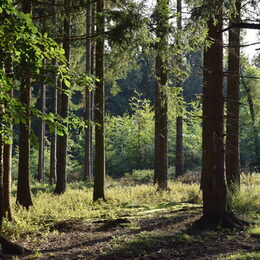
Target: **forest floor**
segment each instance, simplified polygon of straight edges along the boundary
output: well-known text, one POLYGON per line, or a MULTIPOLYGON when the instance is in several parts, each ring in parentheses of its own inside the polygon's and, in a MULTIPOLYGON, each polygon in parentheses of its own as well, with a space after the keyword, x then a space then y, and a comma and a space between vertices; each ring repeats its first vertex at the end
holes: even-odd
POLYGON ((88 221, 76 220, 63 221, 52 223, 48 236, 42 236, 40 232, 32 241, 28 242, 22 238, 16 242, 34 251, 32 254, 18 257, 6 256, 2 259, 58 259, 63 260, 70 259, 72 260, 81 259, 181 259, 185 260, 192 259, 196 260, 205 259, 260 259, 260 240, 259 235, 253 235, 247 230, 223 230, 202 232, 193 228, 192 223, 201 216, 201 206, 196 204, 180 203, 171 207, 164 207, 152 210, 136 209, 135 214, 124 214, 119 218, 107 220, 99 220, 92 219, 88 221))

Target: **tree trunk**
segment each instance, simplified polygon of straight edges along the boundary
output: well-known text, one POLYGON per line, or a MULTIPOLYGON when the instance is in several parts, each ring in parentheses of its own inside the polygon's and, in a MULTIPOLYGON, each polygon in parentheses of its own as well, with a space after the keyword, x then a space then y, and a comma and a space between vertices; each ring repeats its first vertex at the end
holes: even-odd
MULTIPOLYGON (((175 176, 176 178, 183 175, 184 171, 183 152, 183 119, 181 115, 178 115, 176 119, 176 152, 175 171, 175 176)), ((177 0, 177 12, 179 16, 178 15, 177 22, 177 26, 178 30, 181 30, 182 26, 182 0, 177 0)), ((182 66, 182 57, 177 57, 177 60, 179 64, 179 66, 182 66)), ((181 89, 180 97, 182 97, 183 96, 183 92, 181 89)), ((177 81, 181 86, 181 83, 178 79, 177 81)))
MULTIPOLYGON (((40 119, 40 125, 39 144, 39 148, 38 167, 38 178, 37 178, 39 182, 44 182, 45 175, 44 172, 44 168, 45 162, 44 164, 45 150, 45 121, 42 119, 40 119)), ((44 78, 43 77, 41 84, 40 106, 40 110, 44 115, 46 111, 46 86, 44 82, 44 78)), ((44 68, 45 66, 45 61, 44 63, 44 68)))
MULTIPOLYGON (((25 58, 22 58, 23 60, 21 65, 23 73, 21 80, 20 89, 20 99, 22 103, 26 109, 24 121, 20 123, 19 148, 18 178, 17 191, 17 203, 24 207, 28 209, 29 207, 33 205, 31 196, 30 187, 30 169, 29 171, 30 165, 30 134, 31 124, 29 106, 30 106, 31 96, 30 76, 28 73, 29 69, 28 64, 25 60, 25 58)), ((22 0, 22 11, 25 13, 31 13, 31 0, 22 0)))
POLYGON ((155 99, 155 153, 154 176, 154 182, 158 184, 158 190, 167 190, 168 186, 167 181, 168 183, 168 129, 167 106, 167 97, 166 92, 164 88, 167 83, 168 76, 166 71, 167 61, 162 58, 164 56, 163 53, 167 47, 168 43, 168 24, 169 4, 168 0, 158 0, 157 3, 156 17, 157 19, 157 37, 159 41, 157 45, 157 52, 155 70, 156 76, 155 99))
POLYGON ((103 12, 104 10, 104 0, 97 0, 97 8, 96 6, 97 18, 97 32, 99 36, 96 43, 96 77, 100 80, 96 82, 95 103, 96 101, 95 120, 95 166, 94 187, 93 200, 95 201, 99 199, 105 200, 105 193, 104 189, 105 179, 105 146, 104 115, 104 55, 104 37, 103 37, 105 21, 103 12))
MULTIPOLYGON (((57 194, 63 194, 66 190, 66 175, 67 153, 67 141, 68 137, 66 133, 62 136, 58 136, 57 141, 57 178, 56 187, 54 193, 57 194)), ((65 51, 65 56, 67 60, 68 65, 69 65, 70 59, 70 41, 69 43, 70 37, 70 7, 71 1, 69 0, 65 0, 64 3, 65 8, 64 27, 64 34, 63 47, 65 51)), ((64 81, 62 83, 62 92, 60 98, 60 116, 65 119, 68 115, 69 102, 67 94, 63 92, 68 88, 66 85, 64 81)))
MULTIPOLYGON (((51 134, 51 143, 50 162, 50 175, 49 180, 50 184, 56 183, 57 175, 57 135, 56 126, 51 134)), ((57 78, 57 73, 56 70, 53 74, 53 80, 52 99, 52 112, 57 115, 57 83, 58 85, 57 78)), ((53 24, 56 24, 57 20, 56 13, 57 11, 55 6, 56 4, 56 0, 53 0, 53 5, 52 9, 54 14, 53 17, 53 24)), ((57 30, 55 27, 53 35, 55 39, 57 36, 57 30)), ((56 66, 56 62, 54 61, 53 60, 52 64, 55 68, 56 66)))
POLYGON ((216 15, 217 25, 211 17, 208 23, 208 39, 214 42, 207 48, 204 51, 203 91, 203 142, 202 146, 203 150, 202 165, 202 178, 201 182, 203 197, 203 217, 196 223, 202 228, 232 227, 236 224, 228 206, 227 193, 227 189, 225 180, 224 159, 224 108, 223 85, 223 59, 222 38, 222 34, 218 32, 222 31, 222 5, 219 1, 215 1, 216 5, 214 9, 216 15))
MULTIPOLYGON (((90 179, 90 181, 93 177, 92 144, 92 126, 89 124, 88 128, 85 131, 85 171, 84 178, 86 179, 90 179)), ((91 62, 91 38, 90 40, 92 26, 91 23, 92 19, 91 18, 91 5, 90 0, 88 0, 87 4, 86 13, 86 33, 87 37, 86 42, 86 73, 91 76, 91 68, 93 64, 91 62)), ((92 121, 92 91, 89 90, 89 86, 86 86, 85 95, 85 120, 88 122, 92 121)))
MULTIPOLYGON (((240 28, 231 28, 229 31, 229 39, 228 60, 227 97, 227 105, 226 146, 226 177, 228 186, 230 191, 234 191, 238 189, 240 185, 240 137, 239 114, 240 85, 240 68, 240 28)), ((240 21, 240 7, 241 5, 240 0, 236 0, 236 5, 237 13, 232 14, 230 24, 240 21)))
MULTIPOLYGON (((4 169, 3 170, 3 206, 4 216, 10 221, 12 220, 11 199, 11 192, 12 172, 12 144, 4 144, 3 165, 4 169)), ((13 78, 13 74, 11 61, 7 61, 5 65, 5 69, 6 73, 9 78, 13 78)), ((8 93, 12 99, 13 95, 13 90, 11 89, 9 93, 8 93)), ((12 130, 12 124, 13 126, 12 118, 10 118, 10 130, 12 130)), ((9 104, 5 103, 5 108, 7 108, 9 104)))

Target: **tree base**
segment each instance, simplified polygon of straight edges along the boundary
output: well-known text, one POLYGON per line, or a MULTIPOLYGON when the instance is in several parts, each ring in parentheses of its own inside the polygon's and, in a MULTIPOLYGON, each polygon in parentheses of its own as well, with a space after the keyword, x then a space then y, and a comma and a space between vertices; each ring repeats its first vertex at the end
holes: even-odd
POLYGON ((244 226, 248 226, 250 224, 249 223, 236 217, 233 213, 228 213, 224 215, 219 217, 215 217, 204 215, 198 220, 193 223, 193 226, 200 229, 205 230, 214 230, 224 228, 234 229, 238 229, 243 230, 244 228, 244 226))
POLYGON ((27 249, 14 243, 9 241, 5 238, 2 236, 0 236, 0 243, 2 248, 2 252, 3 254, 14 255, 21 255, 30 254, 34 252, 32 251, 27 249))

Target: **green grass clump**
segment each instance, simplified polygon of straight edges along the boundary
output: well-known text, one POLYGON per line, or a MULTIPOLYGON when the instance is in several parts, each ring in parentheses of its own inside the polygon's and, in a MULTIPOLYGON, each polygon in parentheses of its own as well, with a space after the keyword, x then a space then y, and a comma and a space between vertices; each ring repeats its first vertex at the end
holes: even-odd
POLYGON ((242 175, 241 178, 241 184, 240 191, 238 192, 231 198, 232 204, 233 209, 240 215, 241 215, 246 218, 253 218, 257 219, 259 217, 260 213, 260 188, 259 190, 260 182, 260 174, 254 173, 256 174, 248 175, 242 175))

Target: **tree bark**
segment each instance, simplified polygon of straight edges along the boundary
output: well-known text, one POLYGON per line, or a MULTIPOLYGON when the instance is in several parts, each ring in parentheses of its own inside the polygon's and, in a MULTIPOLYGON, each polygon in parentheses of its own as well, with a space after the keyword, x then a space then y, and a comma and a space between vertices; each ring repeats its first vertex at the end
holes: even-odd
POLYGON ((97 11, 97 23, 97 32, 100 36, 97 38, 96 47, 96 77, 100 80, 96 82, 95 102, 96 100, 95 121, 96 125, 95 126, 95 166, 94 187, 93 200, 95 201, 100 199, 105 200, 105 193, 104 189, 105 179, 105 142, 104 119, 104 65, 104 40, 103 35, 105 26, 104 13, 104 0, 97 0, 96 13, 97 11))
MULTIPOLYGON (((45 160, 45 121, 42 119, 40 119, 40 126, 39 143, 39 147, 38 166, 38 174, 37 178, 39 182, 44 182, 45 176, 44 170, 45 160)), ((46 111, 46 86, 44 82, 44 78, 43 77, 41 84, 40 106, 40 110, 44 115, 46 111)), ((44 63, 44 68, 45 66, 45 61, 44 63)))
POLYGON ((203 93, 203 142, 202 146, 203 150, 202 163, 202 175, 201 184, 203 196, 203 215, 201 219, 197 221, 197 225, 201 228, 232 227, 237 224, 232 214, 228 205, 227 192, 227 188, 225 180, 224 159, 224 108, 223 85, 223 61, 222 34, 220 32, 222 28, 222 3, 219 1, 215 1, 212 10, 215 10, 215 19, 217 19, 217 25, 211 17, 208 22, 208 40, 213 41, 210 47, 204 49, 203 93))
MULTIPOLYGON (((240 86, 240 47, 239 49, 240 41, 240 27, 234 27, 229 30, 229 42, 228 55, 228 59, 227 98, 227 111, 226 134, 226 178, 228 186, 230 191, 234 191, 238 189, 240 185, 240 135, 239 114, 240 86)), ((230 24, 240 21, 240 12, 241 4, 240 0, 236 0, 236 13, 232 14, 232 16, 230 20, 230 24)))
POLYGON ((168 12, 169 4, 168 0, 158 0, 156 13, 157 23, 156 33, 159 40, 157 47, 157 52, 155 70, 156 77, 155 96, 155 152, 154 175, 154 182, 158 184, 158 190, 168 190, 168 128, 167 105, 167 95, 165 89, 167 82, 168 78, 167 71, 167 60, 163 59, 163 53, 166 49, 168 44, 168 12))
MULTIPOLYGON (((12 220, 11 199, 11 192, 12 172, 12 144, 8 143, 9 144, 4 144, 3 165, 3 206, 4 216, 10 221, 12 220)), ((5 64, 5 71, 8 77, 13 78, 13 74, 11 61, 9 59, 5 64)), ((12 131, 13 124, 12 119, 11 117, 10 119, 10 130, 12 131)), ((12 99, 13 95, 13 90, 11 89, 8 94, 12 99)), ((8 108, 8 104, 6 103, 4 108, 8 108)))
MULTIPOLYGON (((89 124, 88 128, 85 131, 85 171, 84 178, 86 179, 90 179, 90 181, 93 177, 92 144, 92 125, 89 124)), ((93 64, 90 62, 92 61, 91 56, 91 41, 90 37, 92 32, 91 31, 92 27, 91 22, 92 21, 91 16, 91 5, 90 0, 87 1, 86 16, 86 37, 87 35, 86 42, 86 73, 91 76, 91 68, 93 64)), ((92 121, 92 89, 90 92, 89 86, 86 86, 85 95, 85 120, 88 122, 92 121)))
MULTIPOLYGON (((57 141, 57 178, 56 187, 54 193, 57 194, 63 194, 66 190, 66 184, 67 180, 66 175, 67 153, 67 145, 68 137, 66 133, 62 136, 58 136, 57 141)), ((70 61, 70 41, 69 43, 70 35, 70 8, 71 0, 65 0, 64 3, 65 8, 64 27, 64 36, 63 47, 65 51, 65 55, 68 65, 70 61)), ((69 102, 67 94, 63 92, 68 88, 63 80, 62 85, 62 92, 60 95, 60 116, 65 119, 68 115, 69 102)))
MULTIPOLYGON (((57 134, 56 127, 54 127, 54 131, 51 134, 51 143, 50 162, 50 175, 49 180, 50 184, 56 183, 57 175, 57 134)), ((52 99, 52 112, 57 115, 57 83, 58 85, 57 78, 57 73, 58 72, 54 71, 53 76, 53 80, 52 99)), ((53 17, 53 24, 56 24, 57 19, 56 15, 56 11, 57 11, 55 6, 56 4, 56 0, 53 0, 53 5, 52 9, 54 14, 53 17)), ((57 36, 57 31, 55 27, 53 35, 55 39, 57 36)), ((53 60, 52 64, 55 68, 56 66, 56 62, 54 61, 53 60)))
MULTIPOLYGON (((183 119, 181 115, 178 115, 176 119, 176 152, 175 171, 175 176, 176 178, 183 175, 184 171, 183 152, 183 119)), ((182 0, 177 0, 177 12, 179 16, 178 15, 177 22, 177 29, 180 30, 181 30, 182 26, 182 0)), ((183 66, 182 65, 181 57, 177 57, 177 61, 179 64, 179 66, 183 66)), ((180 97, 184 96, 183 95, 183 92, 181 89, 180 97)), ((178 79, 177 81, 181 86, 181 83, 178 79)))
MULTIPOLYGON (((24 120, 20 124, 19 147, 18 179, 17 190, 17 203, 24 207, 28 209, 29 207, 33 205, 31 196, 30 185, 30 140, 30 132, 31 126, 30 113, 29 109, 31 98, 31 91, 29 69, 29 64, 25 60, 24 56, 21 64, 23 73, 21 80, 20 89, 20 99, 22 103, 26 109, 25 116, 24 120)), ((22 11, 25 13, 31 13, 31 0, 22 0, 22 11)))

